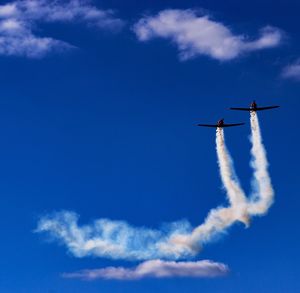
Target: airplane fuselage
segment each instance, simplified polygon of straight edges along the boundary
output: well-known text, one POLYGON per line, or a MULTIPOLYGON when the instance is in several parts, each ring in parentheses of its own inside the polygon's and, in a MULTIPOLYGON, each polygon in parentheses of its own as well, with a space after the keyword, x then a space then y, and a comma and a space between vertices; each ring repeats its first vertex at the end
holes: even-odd
POLYGON ((218 119, 217 126, 218 127, 223 127, 224 125, 224 119, 220 119, 219 121, 218 119))
POLYGON ((251 109, 255 111, 257 109, 257 105, 255 101, 253 101, 250 106, 251 109))

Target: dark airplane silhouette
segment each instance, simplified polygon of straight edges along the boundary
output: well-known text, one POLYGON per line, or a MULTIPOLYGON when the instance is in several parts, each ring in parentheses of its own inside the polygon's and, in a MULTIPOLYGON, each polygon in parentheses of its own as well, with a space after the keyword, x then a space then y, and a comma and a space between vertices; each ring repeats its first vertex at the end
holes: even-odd
POLYGON ((218 121, 217 124, 197 124, 197 126, 206 127, 221 128, 226 127, 230 127, 243 125, 246 123, 240 123, 230 124, 226 124, 224 123, 224 119, 222 119, 218 121))
POLYGON ((272 109, 280 107, 281 106, 273 106, 261 107, 257 107, 257 105, 255 101, 253 101, 250 106, 249 108, 229 108, 232 110, 248 111, 250 112, 255 111, 259 111, 272 109))

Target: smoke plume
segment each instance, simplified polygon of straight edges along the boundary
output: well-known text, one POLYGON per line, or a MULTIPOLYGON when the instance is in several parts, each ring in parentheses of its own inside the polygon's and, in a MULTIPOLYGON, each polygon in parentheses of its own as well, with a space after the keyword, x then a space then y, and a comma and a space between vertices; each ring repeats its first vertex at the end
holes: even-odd
POLYGON ((273 201, 274 193, 268 171, 268 163, 265 149, 263 145, 259 123, 256 112, 251 112, 251 166, 253 170, 252 193, 247 197, 240 184, 235 172, 233 162, 226 146, 223 129, 218 128, 216 132, 216 150, 220 175, 228 200, 228 207, 221 206, 211 210, 203 223, 193 229, 187 221, 180 221, 163 226, 157 229, 138 228, 130 225, 123 221, 114 221, 107 219, 99 219, 88 225, 80 226, 78 222, 78 215, 73 212, 65 211, 42 217, 38 222, 37 232, 45 232, 53 238, 64 244, 71 253, 77 257, 94 256, 116 259, 137 260, 147 260, 160 259, 171 260, 186 259, 196 256, 205 244, 223 233, 236 222, 242 222, 248 227, 252 216, 262 215, 267 212, 273 201))
POLYGON ((250 123, 251 121, 251 138, 252 146, 251 153, 252 157, 251 162, 251 166, 254 171, 252 183, 252 189, 253 189, 250 200, 248 208, 250 215, 262 215, 266 213, 272 204, 273 202, 274 193, 269 173, 268 172, 268 163, 264 146, 262 142, 262 138, 258 118, 256 112, 251 112, 250 123))

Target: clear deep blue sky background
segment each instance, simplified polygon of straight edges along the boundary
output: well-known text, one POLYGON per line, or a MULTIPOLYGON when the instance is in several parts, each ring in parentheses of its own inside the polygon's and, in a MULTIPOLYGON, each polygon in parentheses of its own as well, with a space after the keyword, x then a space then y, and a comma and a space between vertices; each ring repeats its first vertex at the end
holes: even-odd
POLYGON ((1 265, 0 291, 21 293, 58 292, 234 292, 300 292, 299 245, 299 133, 300 83, 279 78, 283 67, 300 56, 299 1, 191 1, 133 1, 107 0, 96 2, 100 7, 117 9, 120 17, 133 24, 144 12, 154 13, 167 8, 206 8, 217 19, 240 33, 256 34, 259 28, 268 24, 281 28, 287 33, 286 43, 278 48, 257 52, 233 61, 221 63, 204 56, 185 62, 178 61, 176 48, 163 39, 141 44, 127 26, 121 34, 101 32, 75 25, 50 25, 44 28, 48 35, 74 44, 81 49, 63 55, 57 54, 38 60, 0 56, 0 196, 1 265), (275 203, 267 216, 254 219, 251 228, 235 225, 223 239, 205 247, 198 259, 210 259, 228 264, 231 270, 230 276, 217 279, 178 279, 162 280, 154 279, 131 282, 104 281, 85 282, 60 278, 62 272, 116 265, 132 266, 136 264, 95 258, 77 259, 67 253, 64 247, 46 242, 44 236, 33 233, 39 216, 49 212, 65 209, 77 211, 82 224, 102 217, 124 220, 135 226, 157 227, 162 223, 186 218, 194 225, 201 223, 210 209, 226 202, 217 169, 213 130, 194 127, 195 122, 214 122, 223 116, 229 122, 247 121, 247 126, 226 130, 227 142, 243 185, 248 191, 251 174, 249 167, 249 127, 247 114, 227 111, 227 107, 248 105, 254 97, 262 105, 281 104, 280 109, 259 114, 276 196, 275 203))

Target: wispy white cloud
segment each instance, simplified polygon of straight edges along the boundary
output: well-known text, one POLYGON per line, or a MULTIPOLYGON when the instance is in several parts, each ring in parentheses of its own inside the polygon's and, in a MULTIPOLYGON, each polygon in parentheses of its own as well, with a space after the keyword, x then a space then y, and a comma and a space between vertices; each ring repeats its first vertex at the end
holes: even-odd
POLYGON ((60 22, 67 23, 82 23, 88 26, 92 26, 99 29, 119 30, 123 24, 122 20, 114 16, 114 12, 110 10, 101 10, 90 4, 90 1, 82 0, 71 0, 67 1, 57 0, 19 0, 4 5, 0 5, 0 55, 7 55, 24 56, 32 58, 37 58, 42 57, 52 51, 59 51, 69 49, 75 47, 65 42, 48 37, 41 36, 37 34, 39 24, 44 23, 56 23, 60 22))
POLYGON ((300 59, 298 60, 297 60, 293 63, 285 67, 284 68, 281 75, 283 78, 297 80, 295 81, 300 81, 300 59))
POLYGON ((213 20, 207 15, 198 15, 195 10, 180 10, 168 9, 160 12, 154 16, 148 16, 141 19, 134 25, 133 29, 137 37, 141 41, 147 41, 156 38, 162 38, 171 40, 178 47, 180 59, 185 60, 201 55, 205 55, 218 60, 224 61, 236 58, 243 54, 263 49, 276 47, 281 43, 283 35, 279 29, 269 26, 262 28, 257 39, 252 40, 248 37, 244 35, 235 35, 230 29, 220 22, 213 20))
POLYGON ((120 28, 123 24, 122 20, 114 16, 114 12, 111 10, 101 10, 90 4, 92 1, 84 0, 69 0, 65 1, 59 0, 19 0, 16 5, 18 11, 14 14, 22 14, 26 18, 33 20, 39 20, 51 22, 81 22, 101 28, 116 29, 120 28))
POLYGON ((11 18, 8 19, 0 20, 0 55, 19 56, 24 56, 32 58, 36 58, 43 57, 44 55, 53 51, 60 51, 72 48, 72 46, 62 41, 47 37, 40 37, 35 35, 32 31, 31 26, 27 21, 11 18))
POLYGON ((87 270, 71 273, 64 273, 62 277, 68 278, 72 278, 86 280, 106 279, 125 280, 136 280, 144 278, 171 278, 178 277, 201 278, 207 278, 225 276, 229 271, 228 267, 224 264, 210 261, 211 260, 204 260, 192 262, 180 262, 156 260, 149 260, 151 261, 146 261, 133 268, 117 267, 109 267, 98 269, 87 270))

